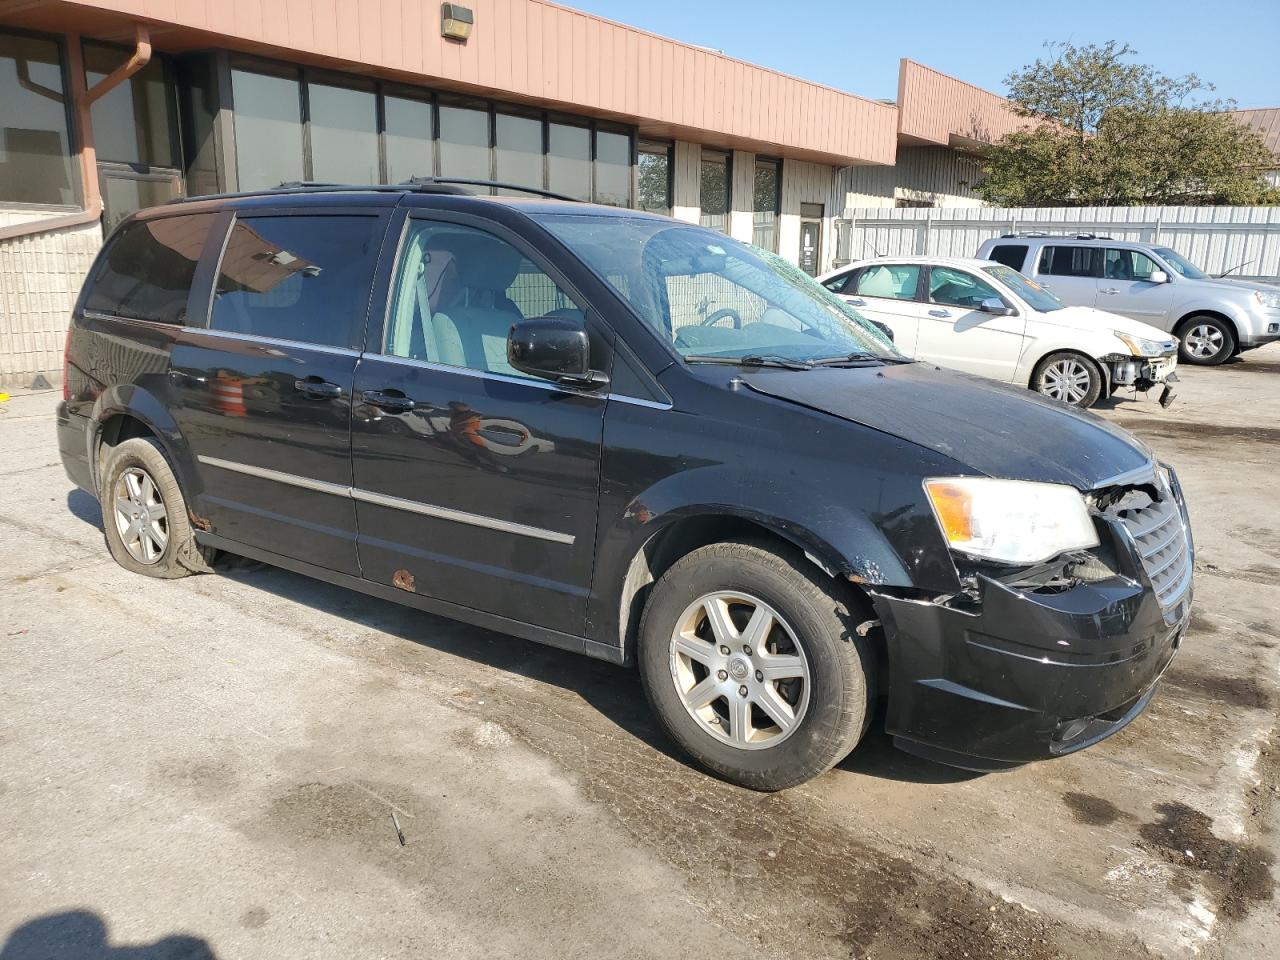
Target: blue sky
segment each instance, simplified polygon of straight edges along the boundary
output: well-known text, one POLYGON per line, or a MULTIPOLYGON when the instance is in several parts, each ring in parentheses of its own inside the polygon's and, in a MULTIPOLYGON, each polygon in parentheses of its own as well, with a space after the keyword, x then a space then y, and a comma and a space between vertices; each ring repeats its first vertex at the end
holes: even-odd
POLYGON ((1146 62, 1171 75, 1195 73, 1217 85, 1217 96, 1233 98, 1243 107, 1280 106, 1280 0, 1164 0, 1159 4, 1136 0, 1073 0, 1067 3, 940 0, 650 0, 560 0, 571 6, 683 41, 720 49, 729 55, 872 98, 895 98, 898 59, 906 56, 991 90, 1002 91, 1006 74, 1041 55, 1044 40, 1069 40, 1081 44, 1115 39, 1129 42, 1146 62))

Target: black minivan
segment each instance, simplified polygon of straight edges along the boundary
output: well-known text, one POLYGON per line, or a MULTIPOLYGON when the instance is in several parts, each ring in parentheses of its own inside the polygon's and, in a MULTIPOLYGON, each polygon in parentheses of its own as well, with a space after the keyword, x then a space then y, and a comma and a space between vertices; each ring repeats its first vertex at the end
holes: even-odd
POLYGON ((111 234, 89 275, 72 317, 57 435, 68 476, 102 502, 107 547, 126 569, 162 578, 209 570, 219 550, 263 561, 414 607, 640 669, 646 694, 666 730, 701 764, 728 780, 765 791, 794 786, 826 770, 854 749, 884 700, 884 726, 900 748, 953 765, 987 771, 1077 751, 1118 730, 1144 709, 1190 618, 1193 545, 1175 474, 1132 436, 1094 416, 1017 389, 905 360, 876 328, 788 263, 708 229, 645 213, 433 181, 391 188, 307 186, 175 203, 134 215, 111 234))

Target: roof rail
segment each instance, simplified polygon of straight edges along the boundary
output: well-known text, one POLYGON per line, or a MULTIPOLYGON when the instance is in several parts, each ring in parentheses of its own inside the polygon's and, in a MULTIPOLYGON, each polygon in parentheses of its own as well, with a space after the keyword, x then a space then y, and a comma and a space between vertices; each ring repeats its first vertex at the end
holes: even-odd
POLYGON ((1041 231, 1024 231, 1003 234, 1000 239, 1017 239, 1050 238, 1087 240, 1113 240, 1114 238, 1108 235, 1101 235, 1092 233, 1062 234, 1057 234, 1041 231))
POLYGON ((169 203, 180 203, 214 199, 232 199, 262 196, 342 192, 413 192, 437 194, 472 196, 477 194, 464 188, 472 186, 521 192, 547 198, 571 202, 582 202, 575 198, 543 189, 495 180, 439 177, 416 177, 398 184, 359 184, 313 181, 286 181, 273 188, 176 198, 169 203))

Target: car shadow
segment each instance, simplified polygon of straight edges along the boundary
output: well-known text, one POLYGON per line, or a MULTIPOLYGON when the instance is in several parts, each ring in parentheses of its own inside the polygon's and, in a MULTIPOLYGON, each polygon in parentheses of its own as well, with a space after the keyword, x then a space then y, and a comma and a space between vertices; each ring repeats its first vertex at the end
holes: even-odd
POLYGON ((170 935, 148 944, 112 946, 108 941, 107 925, 99 915, 87 910, 72 910, 44 916, 31 920, 14 929, 0 948, 0 960, 44 960, 55 957, 66 957, 78 960, 216 960, 216 956, 207 940, 196 936, 183 934, 170 935))
POLYGON ((102 530, 102 513, 99 502, 87 492, 77 487, 71 490, 67 496, 67 508, 72 515, 98 530, 102 530))
MULTIPOLYGON (((576 695, 621 730, 655 750, 691 769, 700 769, 665 733, 651 715, 636 671, 577 654, 462 623, 271 566, 241 565, 233 559, 229 565, 220 565, 219 575, 250 587, 304 605, 352 623, 491 668, 560 688, 576 695)), ((979 776, 902 754, 883 731, 882 717, 877 717, 861 746, 836 768, 865 776, 916 783, 948 783, 979 776)))

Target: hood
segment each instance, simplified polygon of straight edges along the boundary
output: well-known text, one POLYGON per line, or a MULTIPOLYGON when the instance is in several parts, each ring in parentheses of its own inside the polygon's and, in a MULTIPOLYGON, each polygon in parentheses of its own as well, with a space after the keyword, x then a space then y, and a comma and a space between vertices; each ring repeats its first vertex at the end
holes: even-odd
POLYGON ((1266 290, 1268 285, 1260 282, 1229 278, 1221 278, 1207 277, 1203 279, 1193 280, 1184 277, 1180 281, 1200 287, 1210 287, 1230 290, 1234 292, 1241 292, 1248 294, 1258 290, 1266 290))
POLYGON ((756 392, 817 410, 892 435, 938 453, 991 477, 1069 484, 1084 491, 1123 473, 1142 468, 1154 459, 1152 453, 1128 432, 1088 412, 1078 411, 1029 391, 921 363, 793 371, 764 368, 739 371, 738 376, 756 392))
POLYGON ((1064 309, 1037 314, 1038 320, 1063 326, 1095 332, 1109 332, 1118 331, 1129 335, 1159 342, 1174 342, 1169 333, 1152 325, 1117 314, 1090 307, 1070 306, 1064 309))

